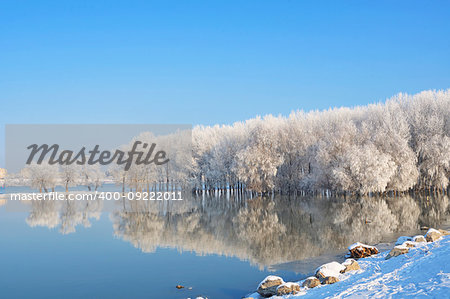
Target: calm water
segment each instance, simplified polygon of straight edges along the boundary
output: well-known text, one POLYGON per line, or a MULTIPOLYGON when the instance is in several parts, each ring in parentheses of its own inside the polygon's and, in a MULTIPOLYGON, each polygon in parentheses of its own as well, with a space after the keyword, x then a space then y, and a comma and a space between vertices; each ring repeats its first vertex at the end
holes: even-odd
MULTIPOLYGON (((298 280, 309 274, 322 263, 341 258, 346 247, 357 241, 373 244, 394 241, 398 235, 420 233, 419 226, 448 227, 449 203, 448 197, 433 197, 367 198, 350 200, 318 198, 268 198, 246 199, 227 196, 190 196, 179 202, 137 202, 121 201, 110 203, 99 201, 92 202, 58 201, 10 203, 4 200, 0 202, 0 297, 20 297, 153 298, 185 298, 203 295, 213 298, 240 298, 254 289, 267 274, 281 275, 288 280, 298 280), (193 288, 178 290, 174 287, 178 284, 193 288), (20 212, 14 212, 16 205, 21 205, 20 212)), ((22 188, 7 188, 7 192, 26 191, 22 188)), ((110 191, 116 187, 106 186, 110 191)))

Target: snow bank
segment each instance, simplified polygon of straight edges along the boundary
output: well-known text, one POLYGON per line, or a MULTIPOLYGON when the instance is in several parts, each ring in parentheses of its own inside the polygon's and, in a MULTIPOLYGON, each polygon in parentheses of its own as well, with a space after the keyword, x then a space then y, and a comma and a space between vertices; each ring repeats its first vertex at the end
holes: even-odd
MULTIPOLYGON (((445 236, 439 240, 431 243, 418 243, 417 247, 409 248, 409 253, 385 260, 386 252, 370 257, 358 260, 361 267, 360 271, 341 274, 341 281, 331 285, 322 285, 302 292, 296 295, 282 296, 275 296, 271 298, 292 298, 296 297, 307 298, 358 297, 373 298, 397 297, 401 298, 410 297, 423 297, 428 296, 438 298, 447 298, 450 293, 450 242, 450 236, 445 236)), ((261 299, 257 293, 251 295, 255 299, 261 299)))

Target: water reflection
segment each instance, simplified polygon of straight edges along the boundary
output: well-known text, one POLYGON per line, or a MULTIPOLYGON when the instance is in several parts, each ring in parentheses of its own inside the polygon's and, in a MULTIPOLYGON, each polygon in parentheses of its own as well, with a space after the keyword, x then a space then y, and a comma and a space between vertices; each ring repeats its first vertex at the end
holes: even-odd
MULTIPOLYGON (((431 226, 438 227, 449 218, 449 201, 447 196, 421 198, 409 196, 390 198, 364 198, 347 200, 338 198, 288 198, 284 197, 247 199, 233 196, 223 197, 195 196, 181 201, 132 201, 124 200, 115 203, 114 211, 109 214, 115 235, 144 252, 154 252, 158 247, 175 248, 181 251, 192 251, 199 255, 214 254, 237 257, 242 260, 246 260, 262 269, 271 265, 306 259, 325 254, 331 251, 342 250, 352 243, 358 241, 375 244, 392 234, 408 231, 418 230, 422 226, 431 226)), ((41 201, 31 203, 31 211, 26 220, 29 226, 45 226, 51 228, 59 227, 60 232, 64 234, 75 232, 78 225, 89 227, 91 219, 99 219, 103 206, 103 201, 41 201)))
POLYGON ((90 219, 94 219, 98 220, 100 218, 103 206, 103 201, 31 201, 31 210, 26 220, 27 224, 32 227, 39 226, 44 226, 50 228, 54 228, 59 226, 59 231, 63 234, 67 234, 76 232, 76 227, 81 224, 85 227, 90 227, 91 225, 90 219))

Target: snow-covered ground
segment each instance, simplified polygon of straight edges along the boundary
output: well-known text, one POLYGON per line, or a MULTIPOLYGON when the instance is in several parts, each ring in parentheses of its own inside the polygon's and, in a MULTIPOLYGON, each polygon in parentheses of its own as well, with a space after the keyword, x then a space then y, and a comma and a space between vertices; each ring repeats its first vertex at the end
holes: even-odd
MULTIPOLYGON (((410 248, 409 253, 385 260, 388 251, 374 256, 358 260, 361 269, 343 274, 339 277, 341 281, 330 285, 322 285, 315 288, 306 290, 302 288, 301 292, 295 295, 275 296, 270 298, 290 298, 299 297, 304 298, 357 297, 383 298, 390 297, 402 298, 407 297, 424 297, 429 296, 437 298, 450 298, 450 236, 444 236, 439 240, 429 243, 420 243, 416 248, 410 248)), ((256 292, 248 297, 261 298, 256 292)))

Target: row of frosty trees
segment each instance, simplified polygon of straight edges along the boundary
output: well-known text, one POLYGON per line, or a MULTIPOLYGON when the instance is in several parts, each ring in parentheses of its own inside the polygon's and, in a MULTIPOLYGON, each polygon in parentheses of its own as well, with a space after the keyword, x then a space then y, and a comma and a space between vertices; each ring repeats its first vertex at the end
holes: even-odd
POLYGON ((193 132, 195 171, 198 187, 215 188, 244 188, 259 192, 273 191, 287 193, 309 192, 321 190, 327 190, 335 192, 355 192, 360 194, 379 193, 388 191, 429 190, 444 190, 449 187, 450 167, 450 90, 445 91, 425 91, 415 95, 400 94, 383 103, 361 107, 332 109, 324 111, 302 112, 294 112, 288 117, 267 116, 236 123, 231 126, 197 127, 193 132))
MULTIPOLYGON (((352 108, 337 108, 324 111, 294 112, 288 117, 270 115, 222 126, 197 126, 190 132, 185 131, 158 137, 146 132, 134 139, 157 144, 159 148, 166 150, 171 161, 164 166, 146 165, 133 165, 128 172, 117 165, 107 170, 107 175, 125 190, 139 191, 184 189, 201 190, 244 190, 256 192, 304 193, 322 191, 341 193, 373 194, 391 191, 402 192, 412 190, 444 191, 449 187, 450 167, 450 91, 425 91, 415 95, 400 94, 382 103, 352 108)), ((105 178, 98 167, 61 167, 57 170, 48 168, 39 170, 31 164, 22 173, 32 186, 48 190, 52 185, 60 184, 66 187, 76 184, 97 188, 105 178), (33 171, 47 173, 36 175, 33 171)), ((121 149, 131 148, 133 140, 121 149)))

